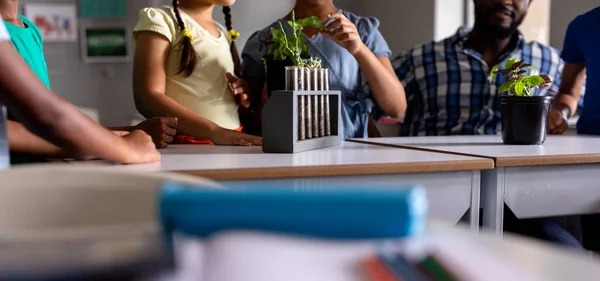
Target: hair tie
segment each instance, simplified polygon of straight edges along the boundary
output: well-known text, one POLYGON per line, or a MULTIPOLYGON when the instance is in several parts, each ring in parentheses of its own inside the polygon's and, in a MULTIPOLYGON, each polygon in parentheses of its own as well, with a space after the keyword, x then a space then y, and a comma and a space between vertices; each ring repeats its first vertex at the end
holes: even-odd
POLYGON ((228 31, 228 35, 229 35, 232 41, 234 41, 238 38, 240 37, 240 33, 232 29, 228 31))
POLYGON ((185 37, 189 38, 191 42, 192 41, 194 40, 194 38, 189 29, 186 28, 182 30, 182 36, 185 37))

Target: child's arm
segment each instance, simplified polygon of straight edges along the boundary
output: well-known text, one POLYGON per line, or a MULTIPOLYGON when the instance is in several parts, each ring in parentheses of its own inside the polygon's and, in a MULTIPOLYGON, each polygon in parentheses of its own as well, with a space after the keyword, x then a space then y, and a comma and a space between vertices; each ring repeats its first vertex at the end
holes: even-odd
POLYGON ((330 16, 334 21, 328 25, 322 33, 336 42, 341 46, 347 49, 356 59, 362 72, 365 76, 375 99, 380 108, 389 116, 395 118, 400 118, 404 113, 407 107, 407 103, 404 88, 398 79, 395 74, 389 58, 384 56, 378 57, 362 42, 356 26, 341 13, 335 13, 330 16))
POLYGON ((74 155, 69 155, 69 153, 37 136, 28 131, 21 123, 9 120, 7 122, 7 132, 9 143, 10 151, 22 154, 32 155, 49 158, 78 158, 74 155))
POLYGON ((260 144, 260 138, 225 129, 189 110, 165 94, 166 74, 165 64, 170 46, 170 42, 160 34, 148 31, 140 31, 136 36, 136 47, 134 59, 133 81, 134 87, 134 100, 139 111, 146 116, 173 116, 178 118, 178 131, 197 138, 208 139, 217 144, 232 144, 243 145, 260 144))
POLYGON ((131 163, 154 162, 160 160, 160 155, 155 149, 150 137, 143 132, 135 131, 123 138, 119 137, 102 127, 80 112, 78 108, 59 97, 45 87, 14 49, 9 41, 0 41, 0 93, 0 103, 4 104, 8 109, 28 130, 75 155, 93 156, 124 163, 131 163))
POLYGON ((157 148, 166 148, 173 140, 173 138, 176 134, 176 130, 178 122, 177 118, 165 117, 157 117, 155 118, 147 119, 134 126, 111 127, 107 128, 119 135, 125 135, 129 132, 136 130, 141 130, 145 132, 151 136, 157 148))

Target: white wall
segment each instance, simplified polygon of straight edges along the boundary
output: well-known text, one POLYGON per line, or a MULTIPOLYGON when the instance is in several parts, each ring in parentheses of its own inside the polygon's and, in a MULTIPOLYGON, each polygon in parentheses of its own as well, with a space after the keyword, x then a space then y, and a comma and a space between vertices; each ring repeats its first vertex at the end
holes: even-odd
POLYGON ((465 0, 436 0, 434 6, 434 39, 437 41, 441 40, 454 34, 460 26, 465 25, 465 0))
MULTIPOLYGON (((600 1, 596 0, 576 0, 572 1, 562 0, 552 0, 551 3, 550 32, 550 45, 560 50, 562 49, 564 37, 568 24, 578 15, 594 8, 600 6, 600 1)), ((590 27, 594 29, 599 27, 590 27)))
MULTIPOLYGON (((80 55, 80 44, 76 43, 45 43, 45 52, 52 88, 54 92, 78 106, 93 108, 99 111, 101 123, 112 126, 124 125, 129 124, 129 117, 136 113, 133 101, 131 81, 131 75, 132 63, 106 64, 86 64, 82 62, 80 55)), ((137 20, 138 11, 149 4, 148 0, 128 0, 129 14, 127 18, 116 20, 107 20, 106 22, 118 22, 128 24, 133 27, 137 20)), ((55 0, 21 0, 21 4, 42 2, 55 3, 60 1, 55 0)), ((61 0, 60 3, 77 3, 77 0, 61 0)), ((88 19, 80 19, 81 22, 91 21, 88 19)))
MULTIPOLYGON (((240 53, 244 45, 251 34, 256 31, 264 28, 274 22, 274 21, 283 17, 292 9, 295 1, 293 0, 238 0, 232 7, 232 21, 234 29, 240 33, 240 37, 236 42, 236 43, 240 53)), ((220 7, 216 7, 212 17, 224 25, 224 16, 220 7)))

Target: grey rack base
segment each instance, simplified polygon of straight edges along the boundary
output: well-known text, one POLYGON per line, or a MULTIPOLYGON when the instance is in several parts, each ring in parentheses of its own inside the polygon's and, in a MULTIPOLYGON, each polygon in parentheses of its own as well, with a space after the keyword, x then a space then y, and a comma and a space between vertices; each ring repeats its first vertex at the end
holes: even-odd
POLYGON ((341 91, 274 91, 262 111, 262 150, 266 153, 294 153, 312 150, 339 145, 342 143, 340 114, 341 110, 341 91), (324 95, 329 101, 330 135, 299 140, 298 135, 298 118, 299 96, 314 96, 316 95, 324 95))

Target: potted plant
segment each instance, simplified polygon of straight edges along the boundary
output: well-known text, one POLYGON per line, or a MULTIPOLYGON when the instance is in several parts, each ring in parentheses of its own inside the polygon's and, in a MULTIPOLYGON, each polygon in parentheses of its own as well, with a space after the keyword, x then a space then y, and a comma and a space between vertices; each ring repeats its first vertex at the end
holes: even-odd
POLYGON ((547 133, 547 126, 549 109, 553 99, 553 96, 533 96, 534 89, 539 88, 547 88, 552 81, 546 74, 535 75, 532 72, 536 72, 530 65, 521 60, 514 58, 508 58, 502 70, 498 64, 492 68, 489 79, 491 84, 494 75, 506 76, 506 80, 498 90, 501 102, 502 124, 502 135, 504 144, 538 145, 544 143, 547 133), (527 75, 527 68, 534 70, 527 75))
POLYGON ((292 31, 291 35, 287 34, 281 22, 279 22, 279 29, 272 27, 270 28, 271 34, 271 39, 266 43, 269 48, 267 54, 263 59, 265 63, 266 73, 267 95, 270 97, 272 91, 285 89, 285 66, 294 66, 303 67, 309 64, 320 65, 320 61, 309 58, 309 49, 301 32, 306 27, 314 27, 320 29, 325 27, 318 18, 314 16, 306 18, 300 20, 296 20, 294 10, 291 14, 291 19, 288 23, 292 31))

